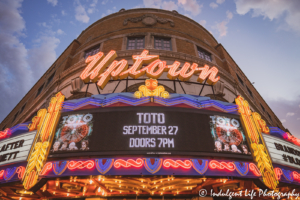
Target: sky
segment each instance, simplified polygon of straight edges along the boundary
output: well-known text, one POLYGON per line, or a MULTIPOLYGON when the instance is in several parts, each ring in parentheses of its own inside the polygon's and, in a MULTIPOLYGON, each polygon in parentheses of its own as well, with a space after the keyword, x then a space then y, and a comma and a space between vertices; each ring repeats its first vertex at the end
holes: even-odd
POLYGON ((156 8, 168 10, 175 10, 199 23, 212 33, 218 42, 222 44, 255 87, 284 125, 292 134, 300 138, 300 89, 299 84, 300 66, 300 0, 250 0, 146 0, 25 0, 0 0, 0 92, 1 96, 0 113, 0 121, 2 121, 39 79, 58 57, 79 34, 90 25, 99 19, 110 14, 117 12, 121 9, 148 8, 156 8))

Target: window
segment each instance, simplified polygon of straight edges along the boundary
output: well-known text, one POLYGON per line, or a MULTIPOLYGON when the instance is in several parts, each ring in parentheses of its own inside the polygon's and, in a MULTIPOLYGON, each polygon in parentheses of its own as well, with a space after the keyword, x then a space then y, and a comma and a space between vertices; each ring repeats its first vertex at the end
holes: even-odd
POLYGON ((90 49, 86 51, 85 52, 84 58, 86 59, 89 55, 90 56, 94 55, 99 52, 100 48, 100 45, 97 45, 97 46, 90 49))
POLYGON ((199 57, 206 60, 211 62, 213 60, 211 58, 211 54, 203 49, 199 47, 197 47, 198 55, 199 57))
POLYGON ((246 86, 247 90, 251 97, 253 97, 253 95, 250 89, 246 86))
POLYGON ((20 111, 20 115, 22 113, 26 105, 27 104, 24 104, 21 109, 20 111))
POLYGON ((4 128, 3 126, 2 131, 4 131, 6 127, 6 125, 4 125, 4 128))
POLYGON ((14 122, 17 117, 19 113, 18 111, 14 116, 13 121, 14 122))
POLYGON ((55 73, 55 71, 48 79, 46 85, 46 86, 53 80, 55 73))
POLYGON ((267 113, 268 116, 271 121, 272 121, 272 119, 269 113, 267 113))
POLYGON ((243 81, 238 74, 236 74, 239 81, 243 86, 244 84, 244 82, 243 81))
POLYGON ((44 84, 38 89, 36 97, 42 92, 44 84))
POLYGON ((155 37, 154 40, 154 48, 157 49, 167 50, 171 51, 172 50, 171 45, 171 38, 161 38, 155 37))
POLYGON ((144 44, 144 37, 131 37, 129 38, 128 39, 127 48, 128 50, 133 49, 143 49, 145 45, 144 44))
POLYGON ((261 107, 264 112, 265 112, 265 108, 261 105, 263 104, 260 104, 261 107))

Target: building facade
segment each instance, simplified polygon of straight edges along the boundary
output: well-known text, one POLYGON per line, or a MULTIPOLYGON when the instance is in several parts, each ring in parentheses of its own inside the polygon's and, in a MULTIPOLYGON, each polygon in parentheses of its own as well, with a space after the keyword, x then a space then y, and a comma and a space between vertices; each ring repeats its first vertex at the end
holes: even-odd
POLYGON ((98 20, 82 32, 66 49, 4 120, 0 124, 0 140, 2 164, 0 166, 0 192, 3 198, 23 199, 54 198, 154 198, 196 198, 200 189, 208 191, 207 195, 226 189, 237 191, 241 190, 276 189, 283 192, 298 187, 300 178, 298 154, 299 141, 287 132, 277 117, 226 50, 209 32, 196 22, 176 12, 154 9, 122 10, 98 20))

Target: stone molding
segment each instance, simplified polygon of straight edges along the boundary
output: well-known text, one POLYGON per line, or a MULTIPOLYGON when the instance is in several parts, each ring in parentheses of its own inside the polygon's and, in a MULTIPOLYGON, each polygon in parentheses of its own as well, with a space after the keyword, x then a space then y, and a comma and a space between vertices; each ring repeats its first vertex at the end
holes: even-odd
POLYGON ((152 26, 156 24, 158 22, 162 24, 166 24, 166 23, 170 22, 170 26, 173 27, 175 26, 174 21, 170 19, 166 18, 161 18, 153 14, 146 14, 139 17, 131 18, 126 18, 123 23, 124 27, 125 26, 128 24, 128 20, 129 21, 133 23, 136 23, 142 21, 143 24, 147 26, 152 26))

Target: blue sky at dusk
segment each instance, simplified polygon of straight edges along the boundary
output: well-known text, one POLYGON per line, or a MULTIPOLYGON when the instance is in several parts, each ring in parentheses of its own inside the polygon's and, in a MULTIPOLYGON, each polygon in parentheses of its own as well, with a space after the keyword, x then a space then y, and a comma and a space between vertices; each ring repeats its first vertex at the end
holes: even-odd
POLYGON ((212 1, 206 0, 86 0, 0 0, 0 91, 1 95, 0 114, 0 121, 2 121, 57 58, 80 33, 90 25, 99 19, 110 14, 117 12, 121 9, 146 8, 158 8, 168 10, 175 10, 199 23, 212 33, 218 42, 222 44, 246 75, 282 122, 293 134, 300 138, 300 89, 299 84, 300 66, 300 0, 285 1, 281 0, 216 0, 212 1))

